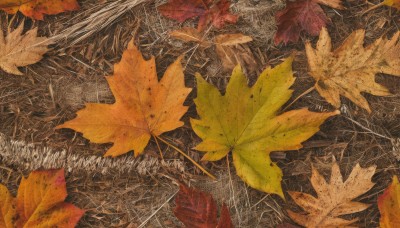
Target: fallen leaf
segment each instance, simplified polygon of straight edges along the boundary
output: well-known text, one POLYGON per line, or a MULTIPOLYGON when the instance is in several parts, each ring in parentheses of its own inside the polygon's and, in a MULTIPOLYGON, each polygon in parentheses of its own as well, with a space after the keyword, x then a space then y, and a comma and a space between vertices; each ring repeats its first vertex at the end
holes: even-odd
POLYGON ((5 38, 2 30, 0 28, 0 68, 8 73, 18 75, 23 75, 17 68, 20 67, 25 66, 36 63, 42 59, 44 54, 49 50, 47 47, 50 43, 46 37, 37 37, 37 28, 32 29, 23 34, 24 23, 21 23, 15 30, 10 32, 5 38))
POLYGON ((371 205, 352 201, 354 199, 370 190, 375 185, 370 181, 375 172, 376 166, 374 166, 367 168, 361 168, 358 163, 353 169, 346 181, 344 183, 338 164, 335 162, 332 167, 332 171, 329 183, 327 183, 322 175, 312 166, 312 172, 311 183, 317 195, 316 199, 313 195, 300 192, 295 192, 289 191, 289 194, 293 199, 306 213, 296 213, 288 209, 288 215, 298 224, 308 228, 319 227, 342 227, 349 226, 358 220, 356 219, 348 220, 340 218, 339 216, 350 214, 362 211, 368 208, 371 205))
POLYGON ((211 0, 169 0, 168 3, 162 5, 158 7, 159 12, 164 16, 178 21, 183 22, 190 18, 199 17, 198 30, 201 31, 210 23, 217 28, 221 28, 227 23, 237 23, 238 16, 234 15, 229 12, 230 2, 229 0, 219 0, 215 1, 211 0))
POLYGON ((315 87, 319 94, 326 99, 329 103, 338 108, 341 104, 340 95, 345 96, 357 105, 371 112, 368 102, 360 93, 364 92, 379 96, 388 96, 390 93, 387 88, 375 82, 375 74, 382 73, 400 76, 400 44, 399 40, 400 32, 398 32, 389 40, 385 38, 378 38, 375 42, 364 48, 363 44, 364 42, 365 30, 356 30, 346 39, 340 47, 333 51, 330 37, 326 28, 321 31, 319 40, 315 50, 312 46, 310 42, 306 42, 306 51, 310 70, 310 74, 316 81, 315 87))
POLYGON ((286 6, 283 10, 277 12, 276 16, 276 20, 278 29, 275 35, 274 41, 276 45, 282 42, 286 44, 289 42, 298 42, 301 32, 306 32, 313 36, 317 36, 321 30, 329 21, 323 10, 318 3, 326 5, 338 9, 343 9, 343 6, 341 4, 341 0, 298 0, 296 1, 287 1, 286 6))
POLYGON ((134 44, 132 40, 129 44, 127 49, 123 54, 121 61, 114 66, 114 75, 106 78, 113 94, 116 100, 114 104, 106 104, 88 103, 85 108, 77 112, 77 117, 57 127, 57 129, 64 128, 70 128, 83 133, 84 137, 96 143, 105 143, 112 142, 115 144, 106 152, 105 156, 118 156, 127 153, 133 149, 135 156, 141 155, 151 136, 158 136, 165 132, 173 130, 183 125, 180 119, 186 112, 188 108, 182 104, 192 89, 184 87, 184 76, 180 57, 173 64, 169 66, 160 82, 158 81, 154 57, 147 61, 143 59, 141 54, 134 44))
POLYGON ((15 227, 74 227, 85 212, 69 203, 64 202, 67 195, 65 178, 63 169, 58 170, 34 171, 26 178, 22 178, 16 198, 12 196, 5 186, 0 184, 0 227, 10 228, 15 227))
POLYGON ((230 71, 235 68, 235 66, 239 64, 247 68, 251 72, 256 71, 257 64, 251 51, 248 46, 244 44, 249 42, 253 40, 250 36, 247 36, 240 33, 235 34, 224 34, 216 36, 214 41, 216 46, 216 52, 218 56, 222 62, 222 64, 224 71, 230 71))
POLYGON ((216 53, 220 60, 221 60, 223 69, 228 72, 233 70, 234 67, 239 64, 246 67, 250 72, 256 71, 257 64, 253 54, 250 49, 246 44, 247 43, 253 41, 252 37, 240 33, 230 34, 222 34, 215 37, 213 41, 206 40, 203 34, 192 28, 185 27, 180 30, 175 30, 170 32, 170 36, 176 39, 186 42, 195 42, 199 44, 202 49, 206 49, 215 44, 216 49, 216 53))
POLYGON ((216 203, 212 196, 205 192, 192 188, 186 186, 181 184, 180 186, 180 190, 175 200, 176 204, 174 211, 175 216, 187 227, 200 228, 233 228, 233 225, 230 216, 228 207, 225 205, 222 206, 219 222, 217 220, 217 208, 216 203))
POLYGON ((175 30, 170 32, 169 35, 174 38, 185 42, 195 42, 199 44, 200 46, 201 47, 205 49, 211 47, 212 43, 206 40, 203 34, 197 30, 193 28, 189 27, 185 27, 179 30, 175 30))
POLYGON ((302 147, 301 143, 309 138, 319 130, 319 126, 328 118, 338 114, 338 111, 326 113, 319 113, 311 112, 306 109, 295 110, 283 113, 279 112, 280 108, 290 99, 292 92, 290 88, 295 81, 292 70, 293 57, 289 57, 281 64, 272 69, 268 68, 262 73, 253 87, 249 88, 247 84, 247 80, 239 65, 234 69, 224 96, 216 88, 205 81, 200 74, 196 74, 198 90, 195 102, 200 119, 190 119, 194 131, 203 141, 195 149, 206 153, 201 160, 213 161, 220 160, 232 150, 233 156, 233 162, 238 175, 248 184, 252 187, 268 193, 274 193, 284 197, 281 187, 282 171, 269 157, 270 152, 275 151, 296 150, 302 147))
POLYGON ((380 222, 380 228, 393 228, 400 227, 400 187, 399 182, 397 176, 393 176, 393 180, 390 186, 385 190, 383 194, 378 197, 378 207, 381 215, 380 222))
POLYGON ((67 11, 71 11, 79 9, 79 5, 76 0, 4 0, 0 4, 0 9, 4 11, 9 14, 14 14, 20 11, 24 15, 33 19, 39 20, 43 20, 45 14, 49 15, 53 15, 61 13, 67 11))

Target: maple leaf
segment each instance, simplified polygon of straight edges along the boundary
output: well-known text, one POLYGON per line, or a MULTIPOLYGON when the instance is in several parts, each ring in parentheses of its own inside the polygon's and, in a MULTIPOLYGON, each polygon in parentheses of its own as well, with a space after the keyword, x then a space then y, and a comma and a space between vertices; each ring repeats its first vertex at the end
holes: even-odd
POLYGON ((20 11, 24 15, 33 19, 39 20, 43 20, 45 14, 49 15, 53 15, 61 13, 67 11, 71 11, 79 9, 79 5, 76 0, 7 0, 3 1, 0 4, 0 9, 4 11, 9 14, 14 14, 20 11))
POLYGON ((337 9, 343 9, 343 6, 341 4, 341 0, 299 0, 292 2, 287 0, 286 8, 282 10, 277 12, 276 16, 276 20, 278 29, 275 35, 274 41, 276 45, 282 42, 286 44, 289 42, 297 42, 300 36, 300 33, 304 31, 313 36, 317 36, 321 30, 329 21, 323 10, 318 3, 330 6, 337 9))
POLYGON ((57 170, 34 171, 26 178, 22 178, 16 198, 13 197, 6 187, 0 184, 0 227, 10 228, 15 227, 74 227, 85 212, 69 203, 64 202, 67 195, 65 178, 63 169, 57 170))
POLYGON ((215 37, 213 41, 206 40, 203 34, 199 32, 195 29, 189 27, 185 27, 180 30, 174 30, 169 33, 171 37, 181 40, 185 42, 195 42, 199 44, 202 49, 206 49, 215 44, 217 55, 221 61, 224 71, 231 71, 235 66, 239 64, 246 67, 250 72, 254 72, 256 69, 256 62, 252 53, 250 49, 245 44, 252 41, 252 37, 240 33, 230 34, 222 34, 215 37))
POLYGON ((219 222, 217 220, 217 208, 216 203, 212 196, 205 192, 192 188, 190 188, 182 184, 180 186, 180 190, 175 200, 176 204, 174 211, 175 216, 187 227, 200 228, 233 228, 233 225, 230 216, 228 207, 225 205, 222 206, 219 222))
POLYGON ((107 78, 108 83, 115 98, 115 104, 104 104, 88 103, 85 108, 77 112, 77 117, 57 127, 57 129, 64 128, 70 128, 83 133, 84 137, 96 143, 103 143, 112 142, 115 144, 106 152, 105 156, 111 156, 115 157, 133 150, 136 157, 142 153, 152 135, 157 136, 165 132, 173 130, 183 125, 180 119, 186 112, 188 108, 182 104, 192 89, 185 87, 183 71, 181 64, 181 57, 176 60, 173 64, 169 66, 160 82, 158 81, 156 71, 155 61, 154 57, 147 61, 143 59, 141 54, 134 44, 132 40, 129 44, 127 49, 124 53, 120 62, 114 66, 114 75, 107 78))
POLYGON ((239 65, 234 69, 224 96, 221 95, 217 88, 209 84, 198 74, 196 74, 198 90, 195 102, 200 119, 190 119, 194 131, 203 141, 195 149, 206 153, 201 160, 215 161, 222 158, 232 151, 234 165, 239 176, 252 187, 265 192, 278 194, 283 197, 280 181, 282 177, 282 172, 278 166, 270 160, 269 154, 273 151, 295 150, 302 147, 301 143, 309 138, 319 130, 319 126, 328 118, 339 113, 338 112, 320 113, 311 112, 306 109, 295 110, 279 114, 280 108, 290 99, 292 92, 291 87, 295 79, 291 68, 293 57, 289 57, 281 64, 272 69, 268 68, 263 72, 253 87, 249 88, 246 82, 247 80, 239 65))
POLYGON ((311 228, 316 227, 345 227, 357 221, 357 219, 349 220, 343 219, 338 216, 359 212, 366 209, 371 205, 352 201, 354 199, 370 190, 375 185, 370 181, 375 172, 376 166, 374 166, 367 168, 361 168, 358 163, 353 169, 346 181, 344 183, 338 164, 335 162, 332 167, 332 171, 329 183, 327 183, 322 175, 321 176, 313 166, 312 171, 311 183, 317 194, 316 198, 312 195, 300 192, 295 192, 289 191, 288 193, 299 206, 305 210, 307 214, 302 213, 302 214, 288 210, 288 215, 297 223, 305 227, 311 228))
POLYGON ((383 194, 378 197, 378 207, 381 215, 380 222, 380 228, 391 228, 400 227, 400 187, 399 182, 397 176, 393 176, 393 180, 390 186, 385 190, 383 194))
POLYGON ((158 9, 163 16, 183 22, 190 18, 199 17, 198 30, 201 31, 210 23, 217 28, 221 28, 227 23, 237 23, 238 16, 234 15, 229 12, 230 3, 229 0, 221 0, 217 1, 209 0, 169 0, 169 2, 158 7, 158 9))
POLYGON ((347 97, 358 106, 365 109, 369 112, 371 112, 368 102, 360 93, 365 92, 379 96, 388 96, 390 93, 387 88, 375 82, 375 74, 382 73, 400 76, 400 45, 399 38, 400 32, 396 33, 391 40, 384 38, 380 38, 365 48, 363 46, 365 30, 356 30, 346 39, 340 47, 333 51, 330 37, 326 28, 322 30, 315 50, 312 46, 310 42, 306 42, 306 52, 311 75, 316 81, 315 87, 319 94, 335 107, 340 107, 341 103, 340 99, 340 95, 347 97))
POLYGON ((18 69, 18 67, 25 66, 36 63, 42 59, 44 54, 48 51, 47 45, 51 44, 46 37, 37 37, 37 28, 28 31, 24 34, 22 34, 24 26, 24 23, 21 23, 15 30, 11 32, 5 37, 2 30, 0 28, 0 68, 8 73, 18 75, 23 75, 18 69))

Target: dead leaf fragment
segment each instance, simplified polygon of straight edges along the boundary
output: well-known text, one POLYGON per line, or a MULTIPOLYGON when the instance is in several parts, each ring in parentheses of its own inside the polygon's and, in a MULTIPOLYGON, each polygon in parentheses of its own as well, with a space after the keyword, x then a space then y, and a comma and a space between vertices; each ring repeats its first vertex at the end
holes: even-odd
POLYGON ((3 0, 0 4, 0 9, 4 11, 9 14, 14 14, 20 11, 24 15, 33 19, 39 20, 43 20, 45 14, 49 15, 53 15, 61 13, 67 11, 71 11, 79 9, 79 3, 75 0, 5 0, 5 3, 3 0))
POLYGON ((296 1, 286 1, 286 7, 282 10, 277 12, 276 16, 276 20, 278 28, 275 36, 274 41, 276 45, 282 42, 286 44, 289 42, 298 42, 301 32, 305 32, 313 36, 317 36, 323 27, 325 27, 330 20, 328 18, 319 4, 323 4, 331 7, 337 9, 341 9, 345 8, 341 4, 341 0, 298 0, 296 1))
POLYGON ((22 178, 18 191, 17 197, 14 199, 5 186, 0 184, 0 227, 10 228, 17 227, 69 227, 73 228, 83 215, 84 211, 69 203, 64 202, 67 195, 65 178, 63 169, 57 170, 34 171, 26 178, 22 178))
POLYGON ((391 40, 384 38, 379 38, 373 43, 366 47, 363 46, 365 33, 365 30, 356 30, 346 39, 340 47, 333 51, 330 37, 326 28, 322 28, 320 37, 315 49, 312 46, 310 42, 306 42, 306 51, 308 59, 310 74, 316 81, 315 87, 319 94, 326 99, 329 103, 338 108, 341 104, 340 95, 345 96, 360 107, 365 109, 369 112, 371 112, 368 102, 360 93, 364 92, 379 96, 388 96, 390 93, 387 88, 375 82, 375 74, 380 73, 391 74, 389 75, 400 76, 400 44, 399 40, 400 32, 396 33, 391 40))
POLYGON ((380 228, 393 228, 400 227, 400 186, 399 181, 397 176, 393 176, 392 184, 385 190, 383 194, 378 197, 378 207, 381 215, 380 220, 380 228))
POLYGON ((106 104, 88 103, 85 108, 77 112, 77 117, 57 127, 57 129, 64 128, 70 128, 78 132, 82 132, 84 137, 96 143, 106 143, 111 142, 115 144, 106 152, 105 156, 118 156, 134 150, 135 156, 141 155, 149 141, 151 136, 158 136, 165 132, 173 130, 183 125, 183 122, 179 120, 186 112, 188 107, 182 105, 191 89, 185 87, 183 69, 181 63, 181 57, 168 67, 162 79, 158 81, 154 56, 149 61, 145 61, 140 52, 131 40, 120 62, 114 66, 114 75, 106 78, 116 101, 113 105, 106 104))
POLYGON ((206 40, 205 39, 204 35, 202 33, 195 29, 190 27, 185 27, 179 30, 175 30, 170 32, 169 35, 174 38, 185 42, 195 42, 199 44, 200 46, 201 47, 205 49, 211 47, 211 45, 213 44, 206 40))
POLYGON ((253 41, 252 37, 240 33, 230 34, 222 34, 215 37, 213 41, 205 40, 204 35, 196 30, 192 28, 185 27, 180 30, 175 30, 170 33, 171 37, 181 40, 185 42, 195 42, 199 44, 204 50, 210 47, 214 44, 216 49, 216 53, 221 61, 222 65, 224 71, 228 72, 232 71, 235 66, 239 64, 244 67, 250 72, 255 72, 257 67, 257 63, 247 43, 253 41))
POLYGON ((24 34, 22 34, 24 26, 24 23, 21 23, 15 30, 10 32, 5 38, 2 30, 0 28, 0 68, 8 73, 18 75, 24 74, 18 70, 18 66, 19 67, 25 66, 36 63, 42 59, 44 54, 49 50, 47 47, 50 43, 46 37, 37 37, 37 28, 29 30, 24 34))
POLYGON ((165 4, 159 6, 158 9, 163 16, 183 22, 190 18, 199 17, 198 30, 203 31, 207 25, 211 23, 211 24, 217 28, 221 28, 227 23, 237 23, 238 16, 234 15, 229 12, 230 2, 229 0, 170 0, 165 4))
POLYGON ((221 213, 219 221, 217 221, 217 206, 215 201, 212 196, 208 193, 192 188, 186 186, 181 184, 180 186, 180 190, 175 200, 176 204, 174 211, 175 216, 187 227, 200 228, 233 228, 233 225, 230 216, 228 207, 225 205, 222 206, 221 213))
POLYGON ((364 169, 357 164, 353 169, 346 181, 344 183, 338 164, 335 162, 332 167, 332 171, 329 183, 327 183, 323 176, 312 166, 312 172, 311 183, 317 194, 317 198, 307 193, 289 191, 289 194, 293 199, 306 213, 296 213, 288 209, 288 215, 298 224, 308 228, 321 227, 341 227, 348 226, 357 221, 357 219, 349 220, 343 219, 338 216, 359 212, 366 209, 371 205, 352 201, 354 199, 370 190, 375 185, 370 181, 375 172, 376 166, 369 167, 364 169))

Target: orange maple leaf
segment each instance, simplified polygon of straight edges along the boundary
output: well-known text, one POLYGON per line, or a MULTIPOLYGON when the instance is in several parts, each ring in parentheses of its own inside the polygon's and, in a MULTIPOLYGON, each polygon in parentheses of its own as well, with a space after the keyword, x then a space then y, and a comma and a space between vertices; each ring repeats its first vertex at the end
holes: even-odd
POLYGON ((74 227, 82 216, 84 211, 69 203, 64 202, 67 195, 64 173, 64 169, 56 170, 34 171, 26 179, 23 177, 20 184, 16 198, 14 198, 5 186, 0 184, 0 227, 10 228, 15 227, 74 227))
POLYGON ((20 11, 24 15, 31 18, 38 20, 43 20, 45 14, 52 15, 58 14, 67 11, 71 11, 79 9, 79 5, 76 0, 6 0, 2 0, 0 4, 0 9, 4 10, 7 14, 14 14, 20 11))
POLYGON ((110 88, 115 97, 115 104, 103 104, 91 103, 87 104, 85 108, 77 112, 76 118, 57 127, 58 128, 70 128, 83 133, 84 137, 96 143, 105 143, 112 142, 115 144, 106 152, 105 156, 118 156, 134 150, 135 156, 141 155, 151 136, 158 136, 165 132, 173 130, 183 125, 180 119, 186 112, 188 107, 182 105, 191 89, 184 86, 184 76, 181 61, 182 57, 178 58, 173 64, 169 66, 160 82, 158 82, 154 57, 147 61, 142 56, 131 40, 128 46, 128 49, 124 52, 120 63, 116 64, 114 68, 114 75, 106 78, 110 88))
POLYGON ((400 187, 399 180, 397 176, 393 176, 393 179, 391 185, 387 187, 383 194, 378 197, 378 207, 381 215, 380 222, 380 227, 385 228, 400 227, 400 187))

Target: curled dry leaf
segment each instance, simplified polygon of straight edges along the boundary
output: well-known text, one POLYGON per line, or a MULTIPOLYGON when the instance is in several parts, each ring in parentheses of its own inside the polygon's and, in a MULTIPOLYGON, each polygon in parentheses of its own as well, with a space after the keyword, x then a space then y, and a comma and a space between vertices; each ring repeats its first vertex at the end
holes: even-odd
POLYGON ((350 214, 362 211, 368 208, 371 205, 352 201, 354 199, 370 190, 375 185, 370 181, 375 172, 376 166, 369 167, 364 169, 357 164, 353 169, 346 181, 344 183, 338 164, 335 162, 332 167, 332 171, 329 183, 327 183, 323 176, 312 166, 312 172, 311 183, 317 194, 317 197, 301 192, 293 192, 289 191, 289 194, 293 199, 306 213, 298 213, 288 210, 289 217, 293 219, 297 223, 305 227, 311 228, 316 227, 342 227, 349 226, 358 220, 356 219, 348 220, 338 217, 343 215, 350 214))
POLYGON ((20 11, 24 15, 33 19, 39 20, 43 20, 45 14, 49 15, 53 15, 61 13, 67 11, 71 11, 79 9, 79 5, 77 0, 1 0, 0 9, 4 11, 9 14, 14 14, 20 11))
POLYGON ((23 75, 17 68, 20 67, 25 66, 36 63, 42 59, 44 54, 48 51, 47 47, 50 43, 46 37, 37 37, 37 28, 32 29, 23 34, 24 23, 21 23, 16 29, 8 34, 4 37, 3 31, 0 28, 0 68, 8 73, 18 75, 23 75))
POLYGON ((290 99, 292 92, 291 87, 295 80, 292 70, 292 56, 274 68, 268 68, 262 72, 254 86, 249 88, 247 84, 247 79, 239 65, 235 68, 226 89, 225 95, 221 95, 218 89, 208 83, 198 74, 196 75, 198 92, 195 102, 200 119, 191 119, 191 124, 196 134, 203 140, 195 149, 206 153, 201 160, 214 161, 222 159, 232 150, 233 162, 238 175, 250 186, 264 192, 277 194, 283 197, 283 193, 281 187, 282 171, 269 157, 270 152, 275 151, 296 150, 302 147, 301 143, 309 138, 317 132, 321 124, 328 118, 338 114, 338 112, 320 113, 311 112, 306 109, 295 110, 281 113, 279 109, 290 99))
POLYGON ((211 47, 212 43, 209 41, 205 39, 204 34, 193 28, 189 27, 185 27, 179 30, 175 30, 170 32, 169 35, 174 38, 185 42, 195 42, 199 44, 200 46, 201 47, 205 49, 211 47))
POLYGON ((129 44, 127 49, 123 54, 121 61, 114 66, 114 75, 107 77, 108 83, 115 98, 115 104, 104 104, 88 103, 85 108, 77 112, 77 117, 57 127, 58 129, 63 128, 70 128, 83 133, 84 137, 96 143, 103 143, 114 142, 113 146, 106 152, 105 156, 118 156, 127 153, 133 149, 135 156, 140 155, 148 143, 151 136, 158 136, 165 132, 173 130, 183 125, 183 122, 179 120, 186 112, 188 107, 182 105, 191 89, 185 87, 183 69, 181 63, 181 57, 168 67, 162 79, 158 81, 154 56, 146 62, 132 40, 129 44))
POLYGON ((175 216, 187 227, 194 228, 234 228, 230 217, 228 206, 224 205, 222 207, 219 222, 217 219, 217 206, 215 201, 212 196, 208 193, 192 188, 186 186, 181 184, 180 186, 180 190, 175 200, 176 204, 174 211, 175 216))
POLYGON ((302 32, 306 32, 313 36, 317 36, 323 27, 330 21, 319 4, 323 4, 331 7, 337 9, 343 9, 343 6, 341 4, 341 0, 298 0, 296 1, 287 1, 286 8, 276 13, 276 20, 278 28, 274 40, 275 44, 278 44, 282 42, 286 44, 289 42, 297 42, 302 32))
POLYGON ((345 96, 360 107, 365 109, 369 112, 371 112, 368 102, 360 93, 364 92, 379 96, 387 96, 391 94, 387 88, 375 82, 375 74, 380 73, 390 74, 396 76, 400 76, 400 44, 399 40, 400 32, 396 33, 391 40, 384 38, 380 38, 368 46, 364 48, 363 44, 364 42, 365 30, 356 30, 346 39, 340 47, 333 51, 330 37, 325 27, 321 32, 318 42, 314 50, 310 42, 306 42, 306 52, 308 59, 310 74, 316 81, 315 87, 319 94, 335 107, 340 107, 341 103, 340 99, 340 95, 345 96))
POLYGON ((175 30, 170 33, 171 37, 181 40, 185 42, 195 42, 199 44, 203 49, 207 49, 213 45, 215 45, 216 49, 216 53, 221 61, 224 71, 232 71, 235 66, 239 64, 244 67, 251 72, 256 71, 257 65, 255 58, 250 49, 246 44, 247 43, 253 41, 252 37, 240 33, 232 34, 222 34, 215 37, 213 41, 206 40, 203 34, 192 28, 185 27, 180 30, 175 30))
POLYGON ((183 22, 190 18, 199 17, 198 30, 201 31, 210 23, 217 28, 221 28, 227 23, 237 23, 238 16, 234 15, 229 12, 230 2, 229 0, 169 0, 169 2, 165 4, 158 7, 158 9, 163 16, 183 22))
POLYGON ((400 227, 400 186, 399 181, 397 176, 393 176, 393 180, 390 186, 385 190, 383 194, 378 197, 378 207, 381 215, 380 222, 380 228, 393 228, 400 227))
POLYGON ((239 64, 244 67, 251 72, 256 71, 257 64, 251 51, 247 45, 245 44, 253 40, 250 36, 243 35, 243 34, 238 33, 236 34, 224 34, 216 36, 214 41, 216 46, 216 52, 222 62, 223 69, 228 72, 232 70, 235 66, 239 64))
POLYGON ((6 187, 0 184, 0 227, 8 228, 19 227, 74 227, 85 212, 69 203, 64 202, 67 195, 65 178, 63 169, 58 170, 34 171, 26 178, 22 178, 16 198, 13 197, 6 187))

